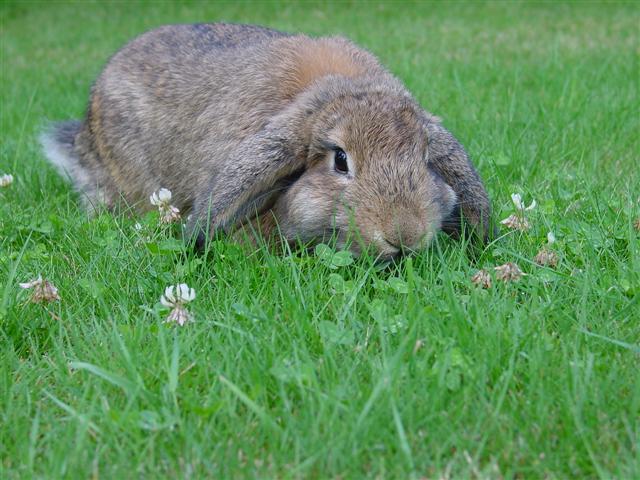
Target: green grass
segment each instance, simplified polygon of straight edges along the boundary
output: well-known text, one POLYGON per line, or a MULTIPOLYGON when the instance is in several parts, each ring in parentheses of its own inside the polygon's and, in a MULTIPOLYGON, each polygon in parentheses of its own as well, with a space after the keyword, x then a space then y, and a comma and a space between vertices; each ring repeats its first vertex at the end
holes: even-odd
POLYGON ((640 478, 640 242, 632 222, 640 216, 638 57, 638 4, 383 4, 87 3, 5 3, 0 7, 2 60, 0 172, 15 175, 14 185, 0 190, 0 478, 410 478, 640 478), (186 252, 171 230, 158 228, 153 214, 142 219, 106 214, 87 219, 70 187, 44 161, 35 137, 46 121, 82 117, 91 83, 108 57, 130 37, 160 24, 217 20, 257 23, 316 35, 343 33, 375 53, 410 89, 425 108, 440 116, 468 149, 485 180, 499 220, 511 213, 510 193, 520 192, 541 205, 530 215, 534 228, 523 234, 502 229, 500 237, 474 258, 462 243, 441 237, 433 248, 384 270, 364 259, 334 270, 313 254, 274 255, 262 250, 249 254, 233 242, 217 241, 205 258, 186 252), (183 281, 196 288, 195 322, 181 329, 165 325, 158 301, 166 285, 183 281), (528 274, 522 281, 480 290, 469 283, 473 272, 514 260, 528 274), (59 288, 62 301, 46 305, 33 304, 18 284, 43 274, 59 288), (536 266, 532 261, 552 229, 561 261, 556 270, 536 266))

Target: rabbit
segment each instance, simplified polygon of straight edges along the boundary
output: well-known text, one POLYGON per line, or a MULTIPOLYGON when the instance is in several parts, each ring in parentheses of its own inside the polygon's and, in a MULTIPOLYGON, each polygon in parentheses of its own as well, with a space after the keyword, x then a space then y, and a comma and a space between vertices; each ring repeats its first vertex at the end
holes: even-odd
POLYGON ((219 23, 162 26, 138 36, 111 57, 92 87, 85 119, 54 124, 40 139, 47 159, 72 180, 89 210, 104 206, 113 210, 122 200, 140 211, 151 208, 148 196, 162 187, 173 192, 173 204, 189 217, 187 228, 201 249, 216 232, 230 232, 247 222, 256 221, 267 230, 278 229, 286 241, 318 241, 335 234, 339 244, 357 253, 370 247, 381 259, 424 248, 440 229, 457 236, 466 224, 485 241, 490 233, 491 206, 484 185, 459 142, 441 124, 439 119, 421 108, 401 82, 380 64, 375 56, 340 36, 314 38, 251 25, 219 23))

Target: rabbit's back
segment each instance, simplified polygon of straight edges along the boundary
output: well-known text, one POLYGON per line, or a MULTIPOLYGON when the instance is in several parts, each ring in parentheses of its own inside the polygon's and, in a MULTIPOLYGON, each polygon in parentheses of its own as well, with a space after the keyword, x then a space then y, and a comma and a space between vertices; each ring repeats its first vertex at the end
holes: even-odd
POLYGON ((144 206, 151 192, 161 187, 174 191, 177 207, 188 210, 206 182, 224 168, 228 152, 244 138, 259 131, 272 116, 284 108, 288 102, 317 78, 330 74, 353 76, 378 73, 386 75, 373 56, 341 38, 312 39, 302 35, 290 35, 258 26, 225 24, 167 25, 146 33, 133 40, 112 57, 93 86, 86 119, 76 139, 80 160, 105 189, 102 200, 109 204, 121 195, 129 202, 144 206))

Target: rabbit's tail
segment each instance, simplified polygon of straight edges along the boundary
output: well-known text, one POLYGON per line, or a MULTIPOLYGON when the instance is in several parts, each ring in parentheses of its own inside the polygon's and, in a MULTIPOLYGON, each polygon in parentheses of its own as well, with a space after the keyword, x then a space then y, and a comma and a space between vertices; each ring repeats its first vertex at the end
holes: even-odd
POLYGON ((82 195, 85 205, 89 211, 93 211, 100 204, 105 202, 105 194, 98 186, 98 176, 95 171, 84 163, 76 148, 76 141, 84 123, 78 120, 70 120, 53 124, 41 134, 40 141, 43 151, 46 157, 62 176, 71 180, 76 190, 82 195))
POLYGON ((84 170, 74 149, 75 139, 81 128, 83 122, 76 120, 70 120, 56 123, 43 132, 39 139, 45 155, 49 161, 58 171, 61 175, 69 178, 78 184, 78 176, 83 174, 84 170))

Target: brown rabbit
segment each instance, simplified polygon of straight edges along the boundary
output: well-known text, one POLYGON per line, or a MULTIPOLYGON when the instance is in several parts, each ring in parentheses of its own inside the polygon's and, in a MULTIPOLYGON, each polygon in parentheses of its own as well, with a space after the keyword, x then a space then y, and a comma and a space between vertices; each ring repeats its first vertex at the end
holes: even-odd
POLYGON ((383 258, 395 256, 404 247, 415 250, 426 244, 442 226, 454 234, 462 228, 461 215, 484 239, 489 231, 490 204, 482 183, 461 145, 437 120, 418 105, 399 80, 382 67, 374 56, 341 37, 311 38, 248 25, 219 24, 167 25, 137 37, 112 57, 93 86, 85 120, 60 123, 42 137, 48 159, 70 176, 90 207, 102 204, 112 208, 121 198, 141 211, 150 208, 149 195, 162 187, 172 190, 174 206, 191 215, 189 227, 201 244, 218 230, 229 231, 254 215, 272 211, 274 222, 287 240, 314 241, 334 233, 343 245, 354 232, 360 241, 350 243, 356 253, 362 245, 373 248, 383 258))

